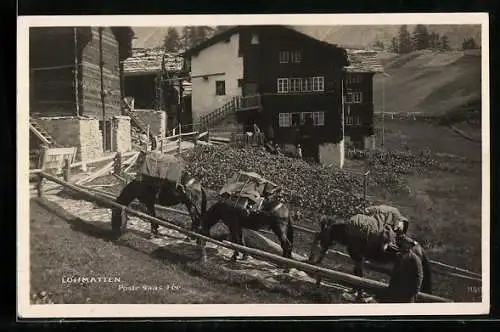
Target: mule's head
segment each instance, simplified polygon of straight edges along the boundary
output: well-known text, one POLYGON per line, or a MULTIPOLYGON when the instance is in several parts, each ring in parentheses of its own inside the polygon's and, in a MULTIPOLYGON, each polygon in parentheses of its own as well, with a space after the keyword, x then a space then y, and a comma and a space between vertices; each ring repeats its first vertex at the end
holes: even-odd
POLYGON ((315 234, 310 253, 309 259, 309 263, 316 264, 320 263, 326 254, 326 250, 327 251, 332 242, 332 237, 329 220, 324 217, 320 222, 320 231, 315 234))
POLYGON ((195 178, 190 176, 182 176, 180 182, 178 186, 178 190, 181 194, 186 204, 191 207, 192 211, 193 221, 192 227, 198 228, 201 222, 201 218, 203 217, 204 209, 203 194, 202 189, 201 182, 195 178))

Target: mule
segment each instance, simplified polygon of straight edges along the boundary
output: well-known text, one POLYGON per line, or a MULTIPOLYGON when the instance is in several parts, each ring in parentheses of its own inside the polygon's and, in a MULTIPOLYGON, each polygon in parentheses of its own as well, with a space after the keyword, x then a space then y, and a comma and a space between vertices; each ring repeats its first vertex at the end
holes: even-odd
MULTIPOLYGON (((315 235, 309 258, 309 263, 317 265, 323 260, 329 247, 337 243, 345 246, 350 257, 354 262, 354 274, 359 277, 363 277, 364 273, 364 263, 365 259, 371 261, 381 263, 395 263, 398 259, 398 251, 395 244, 396 240, 396 236, 389 227, 384 227, 384 229, 378 236, 380 241, 376 244, 370 243, 365 238, 351 234, 347 229, 347 222, 332 222, 332 219, 325 219, 320 222, 320 232, 315 235)), ((424 250, 416 241, 412 249, 422 262, 423 273, 423 277, 421 290, 426 293, 431 294, 432 290, 431 272, 429 260, 424 250)), ((321 279, 318 277, 315 285, 320 286, 321 279)), ((362 294, 360 289, 357 289, 358 295, 362 294)))
MULTIPOLYGON (((292 218, 288 206, 278 200, 267 200, 262 203, 262 207, 257 211, 250 211, 242 208, 229 199, 221 199, 209 208, 204 215, 199 226, 199 232, 208 237, 210 233, 210 229, 219 222, 223 222, 229 229, 230 233, 230 241, 241 245, 245 245, 242 233, 242 229, 261 230, 259 229, 268 228, 276 235, 280 242, 284 258, 292 258, 293 240, 293 233, 292 218)), ((204 240, 199 242, 202 247, 202 254, 203 262, 207 260, 204 240)), ((238 250, 235 250, 231 260, 236 261, 239 254, 238 250)), ((243 259, 248 258, 244 252, 243 259)))
MULTIPOLYGON (((183 204, 186 208, 191 218, 191 229, 194 230, 195 226, 199 224, 201 219, 207 208, 207 198, 206 193, 199 180, 182 175, 179 186, 171 182, 143 175, 140 180, 136 179, 126 185, 116 199, 117 203, 127 206, 135 199, 144 204, 149 215, 156 217, 155 204, 157 204, 168 207, 179 204, 183 204)), ((159 225, 151 223, 151 236, 158 236, 159 225)))

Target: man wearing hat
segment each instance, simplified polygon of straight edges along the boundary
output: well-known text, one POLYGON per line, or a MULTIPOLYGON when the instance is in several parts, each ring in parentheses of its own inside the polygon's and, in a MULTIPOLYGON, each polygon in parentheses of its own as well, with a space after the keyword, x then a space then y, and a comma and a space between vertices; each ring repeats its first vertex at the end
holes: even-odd
POLYGON ((421 290, 424 275, 422 262, 419 256, 413 250, 416 242, 403 234, 399 234, 397 239, 398 247, 398 258, 395 263, 390 278, 389 285, 387 291, 387 302, 398 303, 411 303, 415 302, 417 295, 421 290))

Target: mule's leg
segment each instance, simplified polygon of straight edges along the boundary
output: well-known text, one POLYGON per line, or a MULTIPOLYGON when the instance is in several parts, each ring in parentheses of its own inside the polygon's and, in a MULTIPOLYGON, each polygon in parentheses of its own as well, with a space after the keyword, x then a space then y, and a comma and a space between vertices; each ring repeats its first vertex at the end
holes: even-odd
MULTIPOLYGON (((363 270, 364 272, 364 262, 365 258, 362 256, 355 261, 354 274, 357 276, 362 278, 364 275, 363 270)), ((355 289, 356 293, 356 301, 358 302, 362 302, 363 298, 363 292, 362 288, 359 287, 355 289)))
MULTIPOLYGON (((241 244, 240 240, 239 239, 239 231, 232 223, 229 227, 230 233, 230 242, 241 244)), ((235 262, 237 260, 239 253, 239 251, 235 249, 232 257, 231 260, 235 262)))
MULTIPOLYGON (((149 216, 150 214, 152 217, 156 217, 155 209, 154 204, 155 203, 154 200, 150 200, 146 205, 149 216)), ((151 235, 152 237, 156 237, 158 236, 158 232, 159 226, 156 224, 150 223, 151 227, 151 235)))
MULTIPOLYGON (((199 223, 197 217, 198 219, 198 217, 195 211, 194 206, 189 203, 190 202, 185 202, 185 205, 189 213, 191 220, 191 231, 196 232, 198 231, 199 223)), ((188 241, 192 241, 196 239, 195 237, 191 235, 187 235, 185 239, 183 240, 188 241)))
MULTIPOLYGON (((286 232, 286 227, 283 227, 274 222, 271 222, 271 229, 277 237, 279 239, 282 250, 282 256, 285 258, 291 258, 291 244, 287 237, 286 232)), ((284 268, 284 273, 288 273, 290 270, 289 266, 284 268)))
MULTIPOLYGON (((240 229, 240 233, 239 234, 242 246, 246 246, 245 237, 244 239, 243 231, 244 230, 240 229)), ((247 260, 248 258, 248 254, 245 252, 243 252, 242 260, 247 260)))

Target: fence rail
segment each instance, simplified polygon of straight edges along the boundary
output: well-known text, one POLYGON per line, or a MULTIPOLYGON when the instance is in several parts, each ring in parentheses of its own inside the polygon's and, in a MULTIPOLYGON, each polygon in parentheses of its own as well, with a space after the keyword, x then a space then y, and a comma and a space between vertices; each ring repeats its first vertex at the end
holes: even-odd
MULTIPOLYGON (((272 263, 283 266, 300 269, 310 274, 320 276, 349 285, 353 287, 358 287, 377 293, 386 289, 387 285, 380 282, 355 276, 349 274, 320 267, 275 255, 267 252, 238 245, 234 243, 226 241, 221 242, 216 240, 188 230, 164 220, 159 219, 117 203, 74 185, 45 172, 39 172, 40 180, 47 179, 86 196, 110 207, 118 209, 122 212, 122 217, 126 214, 132 215, 154 224, 178 231, 180 233, 230 249, 237 250, 266 260, 272 263)), ((453 302, 452 300, 424 293, 419 293, 417 297, 419 300, 427 302, 453 302)), ((38 196, 43 196, 40 184, 39 186, 38 196)))

